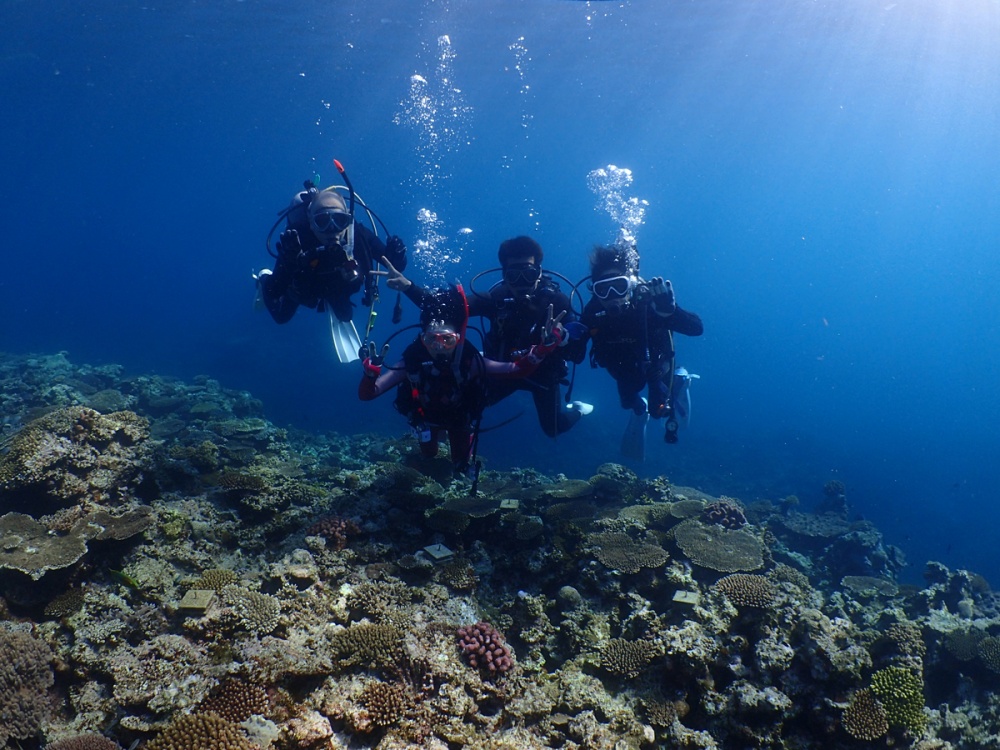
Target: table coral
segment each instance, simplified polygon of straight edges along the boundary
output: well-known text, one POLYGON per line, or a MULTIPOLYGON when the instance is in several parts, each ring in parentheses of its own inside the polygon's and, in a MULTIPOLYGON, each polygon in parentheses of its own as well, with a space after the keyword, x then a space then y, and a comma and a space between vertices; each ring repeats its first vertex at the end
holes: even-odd
POLYGON ((595 547, 594 556, 608 568, 628 574, 635 574, 645 568, 658 568, 669 560, 669 554, 659 546, 645 543, 632 539, 628 534, 615 532, 605 532, 589 536, 589 541, 595 547))
POLYGON ((674 531, 674 538, 677 545, 694 564, 719 572, 726 573, 757 570, 763 567, 763 548, 758 539, 746 530, 730 530, 714 524, 705 524, 693 519, 689 519, 679 524, 674 531))

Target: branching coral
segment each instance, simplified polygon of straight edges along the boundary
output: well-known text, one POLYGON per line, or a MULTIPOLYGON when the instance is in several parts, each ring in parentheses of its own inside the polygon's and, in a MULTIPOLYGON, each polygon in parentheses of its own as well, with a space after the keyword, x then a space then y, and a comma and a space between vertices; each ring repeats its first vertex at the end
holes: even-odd
POLYGON ((887 734, 889 730, 887 712, 870 689, 861 689, 856 692, 844 712, 842 719, 842 724, 846 732, 856 739, 870 742, 887 734))
POLYGON ((144 750, 259 750, 258 746, 251 742, 237 725, 215 714, 194 714, 180 716, 171 722, 159 735, 144 746, 144 750))

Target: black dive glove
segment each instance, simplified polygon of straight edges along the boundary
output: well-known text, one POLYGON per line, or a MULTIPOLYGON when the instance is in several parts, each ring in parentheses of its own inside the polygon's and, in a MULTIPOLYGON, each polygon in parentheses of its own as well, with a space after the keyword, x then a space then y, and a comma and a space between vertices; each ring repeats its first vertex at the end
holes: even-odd
POLYGON ((288 261, 294 261, 300 254, 303 248, 297 231, 293 229, 288 229, 281 234, 277 246, 278 258, 288 261))
POLYGON ((403 240, 398 235, 391 235, 386 238, 386 244, 385 257, 393 266, 397 270, 401 272, 405 270, 407 262, 407 248, 403 240))
POLYGON ((649 290, 652 296, 652 303, 654 311, 659 315, 663 317, 667 317, 673 314, 676 309, 676 302, 674 293, 671 282, 660 277, 654 277, 649 283, 649 290))

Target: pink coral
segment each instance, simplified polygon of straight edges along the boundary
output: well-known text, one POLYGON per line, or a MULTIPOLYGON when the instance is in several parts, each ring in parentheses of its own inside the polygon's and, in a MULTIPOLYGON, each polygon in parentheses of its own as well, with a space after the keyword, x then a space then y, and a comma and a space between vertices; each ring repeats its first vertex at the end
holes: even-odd
POLYGON ((481 621, 474 625, 458 628, 457 633, 460 648, 466 655, 470 665, 477 668, 485 668, 492 674, 508 672, 513 666, 513 658, 510 648, 504 641, 502 634, 491 625, 485 622, 481 621))
POLYGON ((321 536, 333 543, 336 550, 342 550, 346 547, 348 536, 357 534, 360 530, 352 520, 331 516, 316 521, 306 529, 306 536, 321 536))

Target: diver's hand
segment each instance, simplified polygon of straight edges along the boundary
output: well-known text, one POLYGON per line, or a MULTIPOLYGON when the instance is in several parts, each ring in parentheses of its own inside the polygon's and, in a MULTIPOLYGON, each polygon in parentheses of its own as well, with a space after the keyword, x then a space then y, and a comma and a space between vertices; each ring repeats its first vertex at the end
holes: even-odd
POLYGON ((371 275, 386 276, 386 286, 395 291, 405 292, 413 283, 401 273, 384 255, 381 259, 381 264, 386 267, 387 271, 377 270, 373 270, 369 272, 371 275))
POLYGON ((400 273, 405 270, 407 262, 407 248, 403 240, 398 235, 390 235, 386 240, 386 249, 384 257, 391 260, 400 273))
POLYGON ((363 372, 365 376, 374 379, 379 378, 384 359, 389 350, 389 345, 385 344, 379 354, 375 342, 369 342, 367 347, 362 346, 358 353, 362 361, 363 372))
POLYGON ((676 309, 676 304, 675 297, 671 282, 660 277, 654 277, 649 283, 649 290, 652 296, 652 304, 655 312, 660 316, 667 317, 673 314, 676 309))
POLYGON ((303 249, 297 230, 292 229, 288 229, 281 234, 277 246, 278 254, 279 258, 295 259, 299 256, 303 249))
POLYGON ((562 310, 559 315, 554 317, 554 307, 551 303, 548 307, 546 322, 543 331, 543 336, 542 343, 547 346, 552 345, 565 346, 569 341, 569 336, 565 328, 561 325, 561 321, 566 314, 568 310, 562 310))

